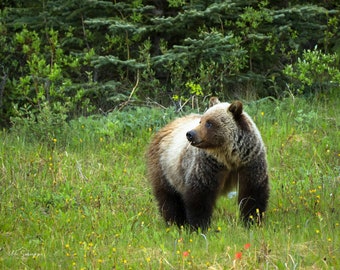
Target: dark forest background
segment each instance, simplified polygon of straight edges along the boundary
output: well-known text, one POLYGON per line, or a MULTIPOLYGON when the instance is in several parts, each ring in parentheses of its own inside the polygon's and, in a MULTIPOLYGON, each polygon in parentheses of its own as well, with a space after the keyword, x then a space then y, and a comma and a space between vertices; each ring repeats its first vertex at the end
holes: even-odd
POLYGON ((185 103, 196 107, 212 95, 217 95, 223 100, 238 98, 251 99, 268 97, 281 98, 287 95, 325 95, 331 91, 339 91, 340 79, 339 63, 340 45, 340 5, 338 0, 312 1, 254 1, 232 0, 227 1, 195 0, 127 0, 121 1, 67 0, 47 0, 17 1, 1 0, 0 8, 0 127, 8 127, 17 117, 35 119, 42 113, 66 120, 83 115, 102 113, 131 106, 149 106, 157 104, 164 106, 175 106, 179 110, 185 103))

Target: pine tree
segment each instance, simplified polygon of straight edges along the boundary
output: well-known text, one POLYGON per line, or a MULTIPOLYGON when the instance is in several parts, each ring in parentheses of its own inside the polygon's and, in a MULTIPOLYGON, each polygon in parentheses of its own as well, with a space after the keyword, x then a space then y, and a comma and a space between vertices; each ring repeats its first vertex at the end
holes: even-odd
POLYGON ((257 95, 280 95, 286 86, 286 78, 282 71, 285 65, 295 63, 306 49, 313 49, 317 45, 319 49, 339 57, 339 2, 334 0, 325 2, 313 1, 239 1, 196 0, 192 1, 176 0, 104 0, 100 1, 82 0, 54 0, 12 1, 1 1, 0 32, 0 112, 5 124, 15 112, 12 106, 37 108, 43 99, 71 104, 68 108, 69 114, 86 113, 87 108, 104 111, 110 110, 126 100, 143 100, 151 98, 163 103, 189 98, 196 95, 202 96, 217 94, 224 98, 230 97, 243 91, 252 91, 257 95), (33 64, 41 73, 34 72, 33 64), (47 74, 40 65, 46 65, 47 74))

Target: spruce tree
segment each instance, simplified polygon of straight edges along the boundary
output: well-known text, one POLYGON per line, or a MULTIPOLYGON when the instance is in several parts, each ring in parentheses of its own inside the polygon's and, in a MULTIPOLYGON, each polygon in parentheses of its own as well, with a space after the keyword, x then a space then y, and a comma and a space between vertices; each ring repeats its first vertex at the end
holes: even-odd
POLYGON ((184 100, 197 95, 202 97, 216 93, 225 99, 246 91, 252 91, 258 96, 273 95, 280 96, 286 87, 287 79, 282 72, 285 65, 295 63, 305 50, 317 48, 322 51, 338 56, 340 49, 339 38, 339 2, 334 0, 325 2, 313 1, 236 1, 196 0, 192 1, 174 0, 104 0, 100 1, 82 0, 56 0, 10 1, 1 1, 0 32, 0 109, 2 122, 6 124, 14 113, 13 103, 18 107, 29 106, 36 108, 39 104, 36 97, 43 94, 52 101, 61 101, 65 104, 73 104, 69 108, 69 114, 88 113, 86 108, 93 108, 93 112, 110 110, 127 100, 142 101, 150 98, 162 103, 168 104, 176 100, 184 100), (39 74, 33 72, 32 63, 44 64, 51 73, 44 73, 42 67, 39 74), (35 49, 33 39, 40 44, 35 49), (23 97, 28 90, 28 99, 23 97))

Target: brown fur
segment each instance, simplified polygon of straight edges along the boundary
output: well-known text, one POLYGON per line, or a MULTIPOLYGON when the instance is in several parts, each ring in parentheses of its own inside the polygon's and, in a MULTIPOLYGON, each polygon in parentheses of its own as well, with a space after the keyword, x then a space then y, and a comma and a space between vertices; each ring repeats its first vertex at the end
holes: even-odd
POLYGON ((215 105, 220 103, 219 99, 216 97, 214 96, 210 98, 209 103, 209 107, 211 107, 215 105))
POLYGON ((211 103, 215 105, 202 115, 191 115, 177 119, 160 130, 154 137, 149 147, 147 161, 148 173, 161 214, 167 222, 174 223, 180 226, 188 224, 193 228, 199 228, 206 229, 209 225, 215 203, 218 196, 229 191, 233 188, 238 187, 238 199, 242 218, 246 222, 255 218, 260 222, 262 213, 266 210, 269 193, 269 189, 265 149, 260 134, 255 125, 247 114, 243 112, 242 103, 238 101, 231 104, 225 103, 219 103, 218 99, 214 99, 211 103))

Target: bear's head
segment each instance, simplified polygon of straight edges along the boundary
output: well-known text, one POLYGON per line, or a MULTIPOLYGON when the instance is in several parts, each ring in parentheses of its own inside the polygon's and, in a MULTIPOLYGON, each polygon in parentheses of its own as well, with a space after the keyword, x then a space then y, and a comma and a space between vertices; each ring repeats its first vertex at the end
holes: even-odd
POLYGON ((236 142, 237 142, 239 135, 245 131, 250 129, 251 125, 249 118, 243 111, 243 106, 240 101, 236 101, 231 104, 227 103, 219 103, 217 102, 202 115, 199 125, 186 133, 186 136, 191 145, 203 149, 213 149, 217 148, 227 150, 227 148, 232 151, 236 142))

